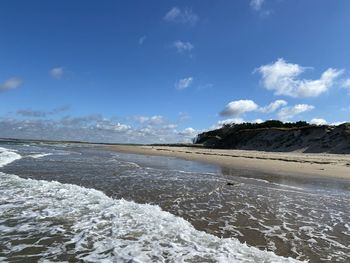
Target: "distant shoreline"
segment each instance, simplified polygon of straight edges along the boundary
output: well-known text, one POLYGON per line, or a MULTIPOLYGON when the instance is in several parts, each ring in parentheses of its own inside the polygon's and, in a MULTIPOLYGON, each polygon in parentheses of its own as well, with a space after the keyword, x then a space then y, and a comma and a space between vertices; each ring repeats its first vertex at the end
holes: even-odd
POLYGON ((275 174, 299 176, 313 176, 334 178, 350 180, 350 154, 318 153, 282 152, 269 152, 249 150, 238 150, 230 149, 230 150, 206 148, 201 145, 191 144, 153 144, 148 145, 138 144, 129 144, 97 143, 74 141, 33 140, 25 139, 1 138, 0 142, 9 142, 13 143, 20 142, 58 144, 66 143, 71 144, 81 144, 94 145, 97 147, 101 147, 118 152, 130 153, 147 155, 168 156, 189 160, 215 164, 223 167, 241 170, 245 170, 275 174))
POLYGON ((196 147, 188 147, 148 145, 143 146, 131 145, 107 145, 103 147, 117 152, 140 154, 146 155, 169 156, 175 157, 183 159, 196 161, 215 164, 224 167, 245 170, 257 171, 274 174, 300 176, 310 176, 329 177, 341 179, 350 179, 350 155, 336 154, 310 154, 294 152, 267 152, 239 150, 227 150, 211 149, 196 147))

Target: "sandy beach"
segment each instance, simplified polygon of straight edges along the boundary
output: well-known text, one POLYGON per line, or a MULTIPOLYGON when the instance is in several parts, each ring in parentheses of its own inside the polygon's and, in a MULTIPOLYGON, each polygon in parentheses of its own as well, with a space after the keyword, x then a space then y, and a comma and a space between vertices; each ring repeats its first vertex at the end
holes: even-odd
POLYGON ((158 146, 139 146, 117 145, 107 146, 108 149, 119 152, 141 154, 149 155, 170 156, 188 160, 192 160, 220 165, 221 167, 247 170, 284 175, 303 176, 307 175, 314 176, 322 176, 344 179, 350 179, 350 155, 334 154, 310 154, 295 152, 269 152, 255 151, 233 150, 208 149, 197 147, 158 146))

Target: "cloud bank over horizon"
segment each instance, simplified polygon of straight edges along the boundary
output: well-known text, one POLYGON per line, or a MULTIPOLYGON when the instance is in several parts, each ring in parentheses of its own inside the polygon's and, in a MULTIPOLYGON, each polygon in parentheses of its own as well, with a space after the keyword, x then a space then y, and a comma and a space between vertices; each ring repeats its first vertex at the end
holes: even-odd
POLYGON ((7 117, 0 117, 0 137, 5 138, 35 139, 58 140, 71 140, 91 142, 122 143, 155 143, 178 142, 190 142, 201 131, 188 127, 182 129, 177 126, 187 123, 187 119, 183 119, 183 114, 179 114, 179 118, 173 122, 160 115, 148 116, 140 115, 125 117, 105 117, 100 114, 93 114, 82 116, 75 116, 69 115, 70 106, 65 105, 48 111, 27 109, 20 109, 13 113, 9 113, 7 117))

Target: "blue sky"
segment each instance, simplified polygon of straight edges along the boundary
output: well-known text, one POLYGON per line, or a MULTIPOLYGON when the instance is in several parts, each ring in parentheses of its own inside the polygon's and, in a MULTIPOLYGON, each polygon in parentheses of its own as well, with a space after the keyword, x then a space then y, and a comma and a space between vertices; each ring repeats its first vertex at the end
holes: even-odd
POLYGON ((189 140, 198 132, 219 126, 226 122, 259 121, 273 119, 288 121, 304 120, 319 124, 326 123, 332 124, 349 121, 350 105, 350 35, 348 31, 350 23, 350 2, 346 0, 294 0, 258 0, 212 1, 208 0, 184 1, 33 1, 4 0, 0 4, 0 137, 64 139, 117 142, 160 142, 189 140))

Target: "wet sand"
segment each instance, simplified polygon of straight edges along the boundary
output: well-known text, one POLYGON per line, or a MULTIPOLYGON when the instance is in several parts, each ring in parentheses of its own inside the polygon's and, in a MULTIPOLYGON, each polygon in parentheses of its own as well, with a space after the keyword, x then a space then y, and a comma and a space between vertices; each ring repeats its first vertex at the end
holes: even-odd
POLYGON ((283 175, 304 176, 312 176, 331 177, 341 179, 350 179, 350 155, 332 154, 310 154, 294 152, 287 153, 235 150, 231 150, 209 149, 193 147, 159 146, 136 146, 114 145, 112 146, 107 146, 108 149, 119 152, 143 154, 148 155, 171 156, 188 160, 192 160, 220 165, 221 167, 231 168, 283 175))
MULTIPOLYGON (((277 255, 315 262, 349 262, 349 245, 350 229, 348 223, 350 221, 349 206, 350 180, 330 177, 304 176, 296 177, 250 170, 233 166, 227 168, 220 166, 168 156, 159 156, 147 154, 129 154, 106 150, 93 146, 75 146, 18 146, 14 147, 23 158, 4 167, 0 171, 10 176, 14 174, 24 178, 30 178, 44 184, 48 181, 57 181, 64 184, 82 186, 86 189, 95 189, 116 200, 122 199, 142 204, 159 205, 163 210, 186 220, 198 230, 208 233, 225 240, 233 238, 260 249, 272 251, 277 255)), ((17 234, 11 232, 2 238, 7 238, 19 245, 17 234)), ((9 247, 4 247, 14 256, 28 252, 28 250, 16 252, 9 247)), ((85 198, 79 198, 69 206, 80 207, 85 198)), ((29 234, 25 232, 21 233, 22 243, 27 244, 29 234)), ((44 225, 43 232, 38 238, 46 238, 48 231, 44 225)), ((1 195, 12 199, 19 195, 8 193, 1 195)), ((22 213, 22 208, 18 208, 20 215, 26 217, 32 213, 22 213)), ((39 227, 32 227, 30 233, 36 234, 39 227)), ((12 191, 12 187, 3 187, 7 191, 12 191)), ((77 222, 81 222, 81 216, 77 216, 77 222)), ((33 247, 34 252, 38 254, 37 247, 33 247)), ((17 226, 10 225, 15 232, 17 226)), ((26 222, 33 222, 30 216, 26 222)), ((55 234, 51 242, 56 242, 55 234)), ((54 246, 55 243, 42 247, 54 246)), ((76 255, 73 250, 70 255, 76 255)), ((18 224, 24 223, 19 219, 18 224)), ((60 207, 66 209, 67 205, 60 207)), ((41 191, 41 187, 35 188, 41 191)))

